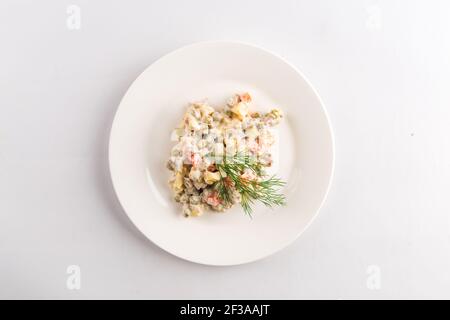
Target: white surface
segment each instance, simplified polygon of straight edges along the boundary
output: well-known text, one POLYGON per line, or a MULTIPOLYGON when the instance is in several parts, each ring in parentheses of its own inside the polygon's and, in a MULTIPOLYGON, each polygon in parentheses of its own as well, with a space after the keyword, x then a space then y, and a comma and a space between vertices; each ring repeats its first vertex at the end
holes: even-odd
POLYGON ((161 58, 145 70, 131 85, 121 102, 112 126, 109 147, 109 161, 113 185, 121 204, 130 219, 146 237, 163 249, 183 259, 209 265, 236 265, 255 261, 266 257, 284 248, 298 237, 314 219, 323 203, 331 182, 334 161, 333 138, 328 117, 318 95, 304 77, 287 62, 267 51, 247 44, 223 41, 195 43, 176 50, 161 58), (249 92, 252 97, 251 109, 267 112, 274 107, 282 108, 284 116, 280 124, 272 129, 276 142, 272 151, 274 162, 271 175, 275 173, 287 184, 282 191, 286 196, 287 205, 271 210, 263 206, 254 206, 252 220, 237 206, 222 214, 206 213, 202 217, 187 219, 183 216, 181 206, 173 200, 173 192, 168 186, 169 175, 166 164, 174 143, 168 138, 186 112, 186 106, 189 102, 207 99, 212 106, 224 106, 227 100, 238 92, 249 92))
POLYGON ((81 30, 68 30, 66 26, 66 7, 71 3, 63 1, 2 1, 0 5, 1 58, 0 177, 0 296, 11 298, 334 298, 450 298, 450 138, 450 62, 449 1, 286 1, 282 3, 255 1, 179 1, 143 2, 75 1, 81 9, 81 30), (131 82, 143 69, 162 55, 184 44, 209 39, 230 39, 255 43, 283 56, 301 69, 319 92, 329 112, 336 139, 336 167, 333 185, 326 203, 318 217, 298 241, 278 254, 256 263, 228 268, 207 267, 183 261, 160 250, 140 235, 122 211, 111 188, 107 162, 107 143, 112 117, 121 98, 131 82), (81 290, 68 290, 66 269, 69 265, 79 265, 81 269, 81 290), (379 291, 372 281, 373 269, 381 272, 379 291))

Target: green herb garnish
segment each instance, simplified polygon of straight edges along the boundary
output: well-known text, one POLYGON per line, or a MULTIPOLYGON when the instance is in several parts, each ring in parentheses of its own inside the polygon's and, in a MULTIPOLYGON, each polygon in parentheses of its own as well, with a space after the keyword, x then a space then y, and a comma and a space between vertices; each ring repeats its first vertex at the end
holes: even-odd
POLYGON ((285 196, 277 190, 286 183, 275 176, 267 177, 261 165, 252 157, 238 153, 231 157, 224 157, 222 163, 216 163, 216 167, 220 173, 221 179, 215 184, 218 191, 218 196, 226 203, 231 203, 233 195, 233 188, 241 195, 241 205, 245 213, 251 217, 252 211, 251 205, 256 201, 260 201, 265 205, 271 208, 277 205, 285 205, 286 201, 285 196), (246 169, 251 171, 255 175, 256 179, 248 179, 241 177, 246 169))

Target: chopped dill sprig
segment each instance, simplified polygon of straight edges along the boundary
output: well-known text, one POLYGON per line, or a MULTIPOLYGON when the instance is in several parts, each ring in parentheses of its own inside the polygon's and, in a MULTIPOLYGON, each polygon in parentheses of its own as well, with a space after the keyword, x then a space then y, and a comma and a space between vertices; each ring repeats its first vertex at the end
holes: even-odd
POLYGON ((240 203, 245 213, 251 217, 252 211, 251 205, 258 201, 271 208, 278 205, 285 205, 286 201, 285 196, 277 189, 284 186, 285 182, 275 176, 267 177, 261 165, 253 157, 238 153, 233 156, 224 157, 221 163, 215 163, 220 175, 220 179, 216 184, 216 188, 218 192, 218 196, 226 203, 232 203, 234 189, 239 193, 241 198, 240 203), (255 179, 249 179, 242 176, 246 170, 250 170, 255 175, 255 179))

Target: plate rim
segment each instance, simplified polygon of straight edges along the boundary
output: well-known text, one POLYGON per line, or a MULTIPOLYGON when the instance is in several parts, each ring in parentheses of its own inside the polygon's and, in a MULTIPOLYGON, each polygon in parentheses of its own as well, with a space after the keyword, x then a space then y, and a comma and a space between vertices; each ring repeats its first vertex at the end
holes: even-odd
POLYGON ((318 216, 328 197, 334 179, 335 169, 335 137, 329 114, 321 97, 310 81, 300 69, 281 56, 261 46, 246 42, 233 40, 207 40, 195 42, 179 47, 164 54, 148 65, 131 83, 127 88, 116 109, 110 126, 108 144, 108 164, 112 186, 116 196, 124 213, 136 228, 145 238, 164 252, 183 260, 202 265, 219 267, 234 266, 257 262, 267 258, 282 251, 288 247, 293 243, 308 229, 318 216), (282 244, 277 250, 259 257, 245 260, 239 262, 223 263, 216 263, 204 262, 175 254, 170 250, 161 245, 142 231, 138 224, 134 222, 128 213, 119 194, 112 167, 111 152, 113 141, 113 131, 122 105, 135 83, 141 79, 148 69, 163 60, 182 51, 195 46, 208 45, 213 45, 215 44, 226 44, 246 46, 261 51, 282 61, 296 72, 305 82, 309 88, 316 97, 319 103, 326 120, 329 131, 329 136, 331 143, 331 163, 330 174, 326 188, 319 205, 309 220, 302 229, 291 239, 282 244))

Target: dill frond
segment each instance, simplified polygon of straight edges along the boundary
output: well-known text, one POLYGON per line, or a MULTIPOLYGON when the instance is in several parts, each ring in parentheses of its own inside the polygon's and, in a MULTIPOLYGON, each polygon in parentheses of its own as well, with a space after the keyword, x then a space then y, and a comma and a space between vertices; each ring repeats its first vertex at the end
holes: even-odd
POLYGON ((256 200, 271 208, 281 205, 285 205, 286 201, 285 197, 278 189, 284 186, 285 182, 275 176, 267 177, 261 165, 253 157, 240 153, 238 153, 233 156, 224 157, 222 162, 216 164, 222 178, 216 183, 216 187, 219 197, 226 203, 232 203, 233 189, 237 191, 241 197, 240 203, 245 213, 251 217, 252 211, 251 206, 256 200), (254 174, 256 178, 251 180, 241 177, 246 170, 250 170, 254 174))

